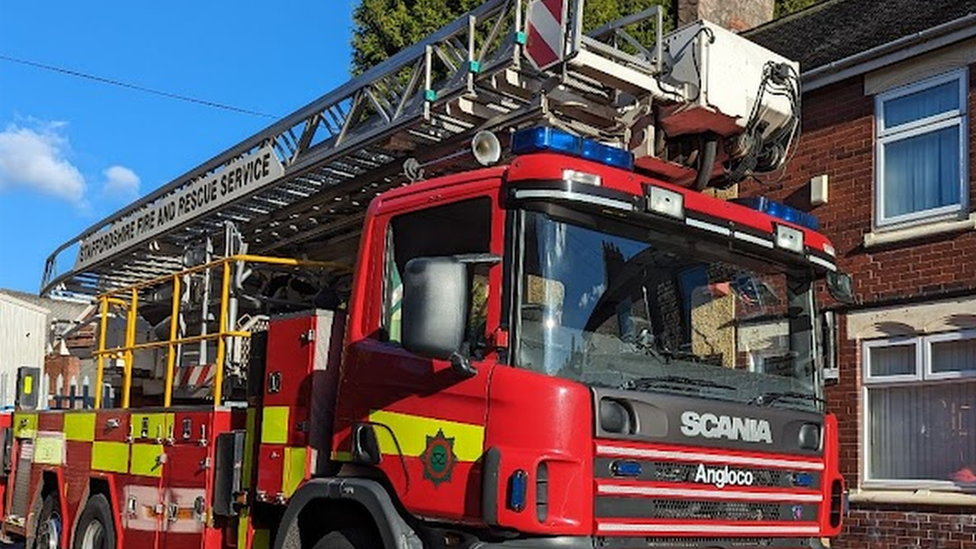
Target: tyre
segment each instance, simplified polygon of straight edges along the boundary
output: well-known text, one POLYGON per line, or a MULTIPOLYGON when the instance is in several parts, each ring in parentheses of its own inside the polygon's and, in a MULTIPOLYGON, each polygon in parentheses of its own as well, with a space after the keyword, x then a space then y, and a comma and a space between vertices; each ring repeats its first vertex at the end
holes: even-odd
POLYGON ((101 494, 96 494, 89 498, 78 520, 74 538, 73 549, 116 549, 116 535, 111 507, 107 498, 101 494))
POLYGON ((331 532, 319 540, 313 547, 313 549, 382 549, 382 544, 372 532, 368 532, 361 529, 347 529, 331 532))
POLYGON ((60 512, 58 499, 56 494, 49 494, 44 497, 40 514, 38 516, 38 520, 34 538, 34 549, 60 549, 60 544, 62 529, 62 520, 60 512))

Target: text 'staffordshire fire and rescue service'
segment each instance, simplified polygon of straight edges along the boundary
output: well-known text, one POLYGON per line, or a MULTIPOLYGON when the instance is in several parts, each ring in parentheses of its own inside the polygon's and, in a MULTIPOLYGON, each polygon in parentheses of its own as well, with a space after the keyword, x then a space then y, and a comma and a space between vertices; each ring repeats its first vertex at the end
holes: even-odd
POLYGON ((36 372, 21 375, 18 409, 3 417, 4 467, 0 487, 3 533, 37 548, 108 549, 456 549, 818 548, 840 532, 847 492, 838 469, 837 420, 824 408, 821 300, 848 300, 851 280, 836 268, 834 249, 811 215, 759 196, 738 197, 737 184, 747 178, 776 178, 798 138, 799 66, 706 20, 665 33, 657 7, 584 33, 582 0, 488 1, 457 21, 102 221, 57 249, 48 260, 42 291, 87 295, 98 308, 98 373, 93 408, 58 410, 39 406, 36 372), (653 43, 643 44, 627 32, 635 22, 657 30, 653 43))

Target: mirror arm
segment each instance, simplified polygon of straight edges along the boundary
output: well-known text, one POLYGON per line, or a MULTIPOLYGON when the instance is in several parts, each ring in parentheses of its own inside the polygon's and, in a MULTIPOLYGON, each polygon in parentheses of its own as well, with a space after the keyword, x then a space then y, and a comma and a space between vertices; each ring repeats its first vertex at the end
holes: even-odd
POLYGON ((473 366, 468 358, 460 353, 455 352, 450 355, 449 359, 452 369, 464 377, 468 378, 473 377, 477 374, 477 369, 473 366))

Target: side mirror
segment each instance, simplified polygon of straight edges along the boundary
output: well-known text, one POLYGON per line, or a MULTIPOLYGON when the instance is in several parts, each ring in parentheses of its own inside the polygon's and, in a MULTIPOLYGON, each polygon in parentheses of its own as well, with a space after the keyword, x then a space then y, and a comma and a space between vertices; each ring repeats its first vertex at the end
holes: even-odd
POLYGON ((837 272, 828 272, 826 278, 827 288, 831 296, 838 301, 845 304, 851 304, 855 303, 855 298, 853 292, 853 287, 852 278, 849 274, 837 272))
POLYGON ((406 264, 402 280, 403 285, 401 342, 404 348, 413 353, 433 359, 450 360, 455 369, 467 377, 473 376, 476 372, 462 353, 468 314, 468 265, 454 257, 421 257, 412 259, 406 264))

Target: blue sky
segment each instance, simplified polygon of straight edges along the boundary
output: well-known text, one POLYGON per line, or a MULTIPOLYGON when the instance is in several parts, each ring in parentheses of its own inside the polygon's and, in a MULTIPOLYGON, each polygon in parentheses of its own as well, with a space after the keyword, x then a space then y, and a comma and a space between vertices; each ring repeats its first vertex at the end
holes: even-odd
MULTIPOLYGON (((222 110, 35 68, 0 59, 0 287, 38 292, 45 259, 57 247, 97 221, 272 123, 275 119, 222 110)), ((280 3, 240 0, 233 2, 138 2, 109 0, 94 2, 0 0, 0 55, 60 67, 153 89, 282 117, 347 81, 350 59, 351 13, 358 0, 327 0, 280 3)))

